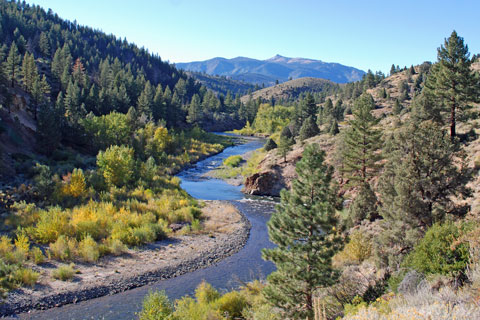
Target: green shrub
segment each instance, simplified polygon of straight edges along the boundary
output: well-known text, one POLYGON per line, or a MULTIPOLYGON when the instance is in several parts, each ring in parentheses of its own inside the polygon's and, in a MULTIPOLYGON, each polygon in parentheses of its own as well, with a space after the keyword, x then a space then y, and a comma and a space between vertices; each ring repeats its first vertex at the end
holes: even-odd
POLYGON ((242 162, 243 158, 239 155, 235 155, 227 158, 223 161, 223 165, 231 167, 238 167, 241 162, 242 162))
POLYGON ((39 277, 40 274, 30 269, 26 268, 19 268, 13 273, 13 277, 14 281, 20 285, 28 286, 33 287, 37 281, 39 277))
POLYGON ((460 230, 453 222, 446 222, 442 224, 434 224, 426 233, 423 239, 416 245, 414 249, 405 260, 405 265, 425 274, 459 275, 464 272, 469 261, 469 246, 465 243, 455 244, 460 235, 460 230))
POLYGON ((170 319, 173 312, 173 308, 164 291, 158 292, 151 292, 144 298, 142 310, 139 314, 139 320, 163 320, 170 319))
POLYGON ((263 148, 264 148, 265 151, 269 151, 274 149, 277 148, 277 145, 273 139, 269 138, 265 144, 263 148))
POLYGON ((195 291, 195 296, 198 303, 203 304, 208 304, 213 302, 220 298, 220 293, 210 284, 205 281, 202 281, 197 287, 195 291))
POLYGON ((63 281, 71 280, 74 276, 75 272, 73 265, 73 264, 69 265, 64 265, 59 267, 52 272, 52 275, 55 279, 63 281))
POLYGON ((36 265, 41 264, 45 262, 45 257, 42 251, 39 247, 35 247, 30 251, 31 258, 34 262, 36 265))
POLYGON ((88 235, 81 241, 80 242, 78 248, 78 252, 83 261, 90 262, 94 262, 98 260, 100 256, 100 252, 98 244, 95 241, 90 235, 88 235))
POLYGON ((72 259, 75 255, 77 247, 77 243, 75 239, 68 239, 62 235, 54 242, 49 245, 49 251, 52 256, 56 259, 65 261, 66 260, 72 259))
POLYGON ((110 253, 116 256, 118 256, 126 252, 127 251, 127 247, 121 241, 117 239, 114 239, 110 241, 108 247, 110 251, 110 253))

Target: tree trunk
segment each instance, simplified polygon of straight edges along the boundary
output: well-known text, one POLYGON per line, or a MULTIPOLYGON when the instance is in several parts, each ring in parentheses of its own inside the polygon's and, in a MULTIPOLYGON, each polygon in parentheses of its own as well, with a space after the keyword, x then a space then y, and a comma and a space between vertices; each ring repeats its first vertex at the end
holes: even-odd
POLYGON ((456 106, 454 105, 453 104, 451 108, 450 123, 450 133, 452 141, 453 141, 456 135, 456 119, 455 121, 456 106))

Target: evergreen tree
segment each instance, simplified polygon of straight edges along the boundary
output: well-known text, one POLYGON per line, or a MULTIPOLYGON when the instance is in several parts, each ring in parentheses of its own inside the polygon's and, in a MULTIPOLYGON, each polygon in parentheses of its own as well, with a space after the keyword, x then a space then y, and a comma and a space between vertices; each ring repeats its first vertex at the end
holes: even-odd
POLYGON ((153 101, 153 108, 152 112, 153 118, 157 121, 161 119, 166 120, 166 105, 163 98, 163 90, 161 85, 159 84, 156 89, 155 94, 153 101))
POLYGON ((286 157, 288 153, 292 148, 292 146, 295 142, 294 141, 293 136, 289 128, 288 127, 284 127, 281 133, 279 142, 278 147, 278 151, 280 155, 284 158, 284 162, 286 162, 286 157))
POLYGON ((329 134, 333 136, 337 135, 340 132, 339 129, 338 123, 336 119, 333 119, 333 120, 330 126, 329 130, 329 134))
POLYGON ((47 36, 45 32, 41 32, 38 45, 39 47, 40 52, 45 56, 50 58, 51 52, 49 41, 47 36))
POLYGON ((336 121, 343 121, 344 119, 344 108, 342 99, 339 99, 335 104, 332 114, 334 119, 336 119, 336 121))
POLYGON ((16 42, 12 42, 8 56, 6 61, 5 68, 8 75, 8 77, 10 81, 10 86, 13 88, 15 84, 15 81, 18 81, 20 74, 20 67, 21 57, 18 51, 18 49, 15 43, 16 42))
POLYGON ((393 114, 397 115, 401 114, 400 113, 403 109, 402 105, 400 103, 399 99, 396 99, 394 104, 393 111, 392 109, 393 113, 393 114))
POLYGON ((306 97, 302 103, 302 111, 301 118, 302 122, 311 117, 315 123, 317 121, 317 117, 318 109, 316 105, 315 100, 312 94, 308 93, 306 97))
POLYGON ((345 132, 344 138, 346 146, 343 156, 343 171, 345 174, 345 178, 349 179, 349 185, 353 186, 359 183, 366 183, 370 177, 374 175, 378 168, 377 163, 380 158, 378 151, 382 143, 381 138, 382 134, 380 130, 376 128, 379 121, 372 113, 374 106, 374 102, 372 96, 366 93, 356 100, 353 112, 353 118, 349 122, 350 127, 345 132))
POLYGON ((38 78, 38 71, 35 63, 33 54, 28 54, 30 53, 26 52, 23 59, 21 71, 22 81, 25 90, 30 93, 32 92, 33 86, 34 81, 38 78))
POLYGON ((49 97, 50 91, 50 87, 46 79, 46 77, 44 74, 41 79, 36 73, 32 87, 31 93, 32 99, 32 105, 31 107, 34 115, 34 119, 37 119, 37 112, 39 107, 46 104, 50 102, 49 97))
POLYGON ((138 99, 137 105, 137 109, 139 114, 143 114, 150 118, 152 117, 153 102, 154 94, 153 89, 149 81, 148 80, 144 88, 144 89, 138 99))
POLYGON ((274 262, 277 268, 268 278, 268 283, 264 291, 267 300, 282 310, 286 317, 294 319, 306 319, 313 320, 313 294, 318 289, 332 285, 338 277, 338 272, 333 269, 331 260, 333 256, 340 248, 340 240, 335 231, 336 222, 335 217, 335 211, 336 195, 331 185, 333 169, 324 163, 325 153, 319 149, 318 145, 310 145, 305 148, 302 159, 297 163, 296 170, 298 177, 293 183, 290 191, 282 190, 280 202, 268 223, 268 231, 270 239, 277 247, 273 249, 263 249, 263 258, 274 262))
POLYGON ((390 71, 390 76, 396 73, 396 68, 394 64, 392 64, 390 71))
POLYGON ((459 150, 457 145, 446 138, 447 134, 439 125, 431 121, 426 121, 418 124, 414 122, 398 130, 389 140, 384 151, 387 156, 387 162, 383 173, 379 181, 379 189, 382 206, 379 212, 384 219, 384 232, 379 240, 379 246, 377 250, 384 263, 396 267, 402 257, 412 249, 415 244, 432 224, 443 219, 446 214, 459 215, 465 214, 467 207, 461 205, 457 205, 452 201, 453 197, 464 198, 469 195, 470 191, 466 185, 471 176, 464 159, 465 155, 459 150))
POLYGON ((329 97, 325 102, 325 103, 322 109, 321 110, 321 117, 318 121, 319 125, 326 123, 328 123, 328 119, 333 116, 334 110, 334 108, 332 100, 329 97))
POLYGON ((317 125, 313 118, 310 115, 303 123, 300 129, 299 133, 299 137, 298 137, 300 141, 304 141, 304 140, 319 134, 319 130, 317 125))
POLYGON ((80 89, 77 83, 70 81, 68 86, 66 92, 64 100, 65 114, 68 121, 71 125, 75 126, 78 122, 85 114, 82 109, 81 105, 80 89))
POLYGON ((438 48, 438 63, 433 66, 425 86, 427 98, 432 98, 435 105, 442 106, 442 114, 446 114, 450 128, 450 135, 452 142, 456 134, 456 130, 457 122, 465 120, 473 116, 470 111, 472 102, 480 102, 479 91, 480 84, 477 77, 471 69, 472 62, 469 58, 468 46, 464 44, 464 40, 454 30, 449 38, 445 39, 445 43, 438 48))
POLYGON ((195 124, 200 125, 203 117, 202 116, 201 104, 201 100, 199 96, 195 94, 192 99, 190 105, 188 109, 187 122, 191 124, 195 124))
POLYGON ((377 205, 378 200, 376 196, 369 183, 366 183, 361 185, 358 193, 353 201, 348 208, 349 228, 359 224, 363 220, 367 219, 371 221, 379 217, 377 205))

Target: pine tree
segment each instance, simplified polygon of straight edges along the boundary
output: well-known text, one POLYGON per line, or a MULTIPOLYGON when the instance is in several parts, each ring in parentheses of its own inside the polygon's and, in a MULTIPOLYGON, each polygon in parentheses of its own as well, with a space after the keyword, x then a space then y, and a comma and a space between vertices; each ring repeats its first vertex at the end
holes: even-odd
POLYGON ((144 88, 144 89, 138 99, 137 105, 137 109, 139 114, 143 114, 151 118, 152 116, 153 102, 154 94, 153 89, 149 81, 148 80, 144 88))
POLYGON ((166 120, 166 106, 165 102, 163 98, 163 90, 161 85, 159 84, 156 89, 155 94, 153 101, 153 107, 152 114, 155 121, 162 120, 160 119, 166 120))
POLYGON ((18 51, 18 49, 15 43, 16 42, 12 42, 5 66, 6 71, 11 84, 9 85, 13 88, 15 85, 15 81, 18 81, 20 74, 20 67, 21 57, 18 51))
POLYGON ((284 127, 280 135, 280 138, 278 146, 278 151, 280 155, 284 158, 284 162, 286 162, 286 157, 288 153, 292 148, 292 146, 295 142, 294 141, 293 136, 289 128, 288 127, 284 127))
POLYGON ((300 129, 298 137, 300 141, 304 141, 304 140, 319 134, 319 130, 317 125, 314 119, 310 116, 303 123, 300 129))
POLYGON ((381 140, 382 132, 376 128, 379 121, 372 113, 374 106, 374 102, 372 96, 368 94, 363 94, 360 98, 356 100, 353 112, 353 118, 349 122, 350 127, 345 132, 344 138, 346 146, 343 156, 343 171, 345 174, 345 178, 349 179, 349 185, 354 186, 360 183, 366 183, 370 177, 374 175, 378 168, 377 161, 381 159, 378 150, 380 149, 382 141, 381 140))
POLYGON ((390 76, 396 73, 396 68, 394 64, 392 64, 390 71, 390 76))
POLYGON ((334 108, 332 100, 329 98, 327 98, 323 107, 322 106, 321 114, 321 118, 319 119, 318 120, 319 125, 326 123, 328 123, 328 119, 332 116, 334 112, 334 108))
POLYGON ((465 161, 465 154, 460 150, 458 145, 445 138, 449 135, 437 124, 431 121, 426 121, 421 123, 414 122, 400 129, 388 140, 384 151, 387 156, 387 162, 383 173, 379 181, 379 190, 382 206, 379 212, 384 219, 385 231, 379 240, 380 244, 377 250, 386 264, 396 266, 404 255, 409 252, 426 231, 434 222, 443 220, 446 214, 457 215, 465 214, 467 208, 463 205, 458 205, 453 202, 453 197, 464 198, 470 194, 470 190, 466 185, 471 175, 465 161))
POLYGON ((369 183, 366 183, 361 185, 358 193, 353 201, 350 205, 348 209, 348 214, 350 227, 357 225, 362 221, 366 219, 372 221, 379 217, 377 205, 378 200, 376 196, 369 183))
POLYGON ((425 85, 427 98, 433 98, 433 103, 443 107, 442 114, 446 114, 450 128, 450 135, 452 142, 456 134, 456 130, 457 122, 465 120, 473 116, 470 111, 472 102, 480 102, 479 91, 480 84, 475 74, 471 69, 472 60, 469 59, 468 46, 464 44, 464 40, 454 30, 449 38, 445 39, 445 43, 438 48, 438 63, 433 66, 425 85))
POLYGON ((403 109, 402 105, 400 103, 399 99, 396 99, 394 104, 393 111, 392 109, 393 113, 393 114, 397 115, 401 114, 400 113, 403 109))
POLYGON ((35 63, 33 54, 28 54, 30 53, 26 52, 23 59, 21 71, 22 81, 25 90, 30 93, 32 92, 33 86, 34 81, 38 78, 38 71, 35 63))
POLYGON ((268 276, 268 283, 264 291, 267 300, 282 310, 286 317, 294 319, 305 319, 313 320, 313 294, 317 289, 333 285, 339 274, 333 269, 331 260, 333 256, 340 248, 340 241, 336 234, 335 228, 336 224, 335 211, 336 195, 331 185, 333 169, 324 163, 325 153, 315 144, 306 147, 301 160, 297 163, 296 170, 298 177, 293 183, 290 191, 282 190, 280 202, 268 223, 268 231, 270 239, 277 247, 273 249, 263 249, 263 258, 275 263, 277 270, 268 276))
POLYGON ((44 74, 41 79, 38 74, 36 74, 34 80, 31 91, 32 99, 32 105, 31 107, 34 115, 34 119, 37 120, 37 112, 39 107, 46 104, 50 102, 48 97, 50 93, 50 87, 46 79, 46 77, 44 74))
POLYGON ((74 83, 70 81, 67 88, 64 100, 65 112, 66 117, 71 125, 76 125, 81 118, 81 117, 85 115, 81 107, 80 93, 80 89, 77 83, 74 83))
POLYGON ((333 120, 330 126, 329 130, 329 134, 333 136, 337 135, 340 132, 339 129, 338 123, 336 119, 333 119, 333 120))
POLYGON ((318 109, 314 98, 311 93, 308 93, 305 99, 302 104, 302 122, 311 117, 315 123, 317 121, 317 117, 318 109))
POLYGON ((192 98, 191 102, 188 108, 187 122, 191 124, 197 124, 197 125, 201 124, 202 118, 203 118, 201 106, 201 100, 197 93, 192 98))
POLYGON ((51 54, 51 51, 49 41, 47 36, 45 32, 41 32, 38 45, 39 45, 40 52, 45 56, 49 58, 50 58, 51 54))

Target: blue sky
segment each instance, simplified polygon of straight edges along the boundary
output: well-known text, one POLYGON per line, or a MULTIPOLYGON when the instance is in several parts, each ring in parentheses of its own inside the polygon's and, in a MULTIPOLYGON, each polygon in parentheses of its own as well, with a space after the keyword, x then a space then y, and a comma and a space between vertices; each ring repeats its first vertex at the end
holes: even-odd
POLYGON ((244 56, 259 59, 266 59, 278 54, 290 57, 302 57, 322 60, 328 62, 337 62, 362 69, 380 70, 388 74, 392 62, 401 66, 436 60, 436 50, 453 29, 464 38, 472 54, 480 52, 480 1, 476 0, 401 0, 225 0, 84 0, 80 1, 64 0, 33 0, 27 2, 38 4, 46 9, 50 8, 63 18, 110 33, 146 48, 172 63, 203 60, 219 56, 229 58, 244 56))

